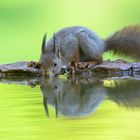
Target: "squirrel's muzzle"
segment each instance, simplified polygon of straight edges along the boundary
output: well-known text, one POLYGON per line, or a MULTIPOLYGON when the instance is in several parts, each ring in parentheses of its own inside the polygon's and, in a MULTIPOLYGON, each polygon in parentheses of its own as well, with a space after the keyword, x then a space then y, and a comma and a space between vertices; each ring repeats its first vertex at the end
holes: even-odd
POLYGON ((50 70, 42 70, 42 76, 47 77, 54 77, 56 75, 50 70))

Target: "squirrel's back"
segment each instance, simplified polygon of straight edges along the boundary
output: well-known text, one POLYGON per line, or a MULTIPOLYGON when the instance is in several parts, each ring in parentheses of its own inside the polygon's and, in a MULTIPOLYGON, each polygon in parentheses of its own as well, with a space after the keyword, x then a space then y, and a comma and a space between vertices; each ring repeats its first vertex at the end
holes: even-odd
POLYGON ((57 33, 56 31, 56 35, 55 33, 56 37, 59 36, 63 36, 64 37, 69 34, 70 34, 70 33, 74 35, 75 34, 83 30, 87 30, 87 28, 82 26, 70 26, 72 27, 67 27, 60 29, 57 33))
POLYGON ((61 50, 62 55, 67 59, 68 58, 69 60, 72 59, 72 54, 73 54, 78 51, 79 51, 79 60, 82 61, 89 61, 101 59, 101 55, 104 51, 104 47, 105 43, 104 42, 96 33, 85 27, 79 26, 74 26, 70 27, 67 27, 60 30, 55 34, 56 40, 57 43, 61 50))

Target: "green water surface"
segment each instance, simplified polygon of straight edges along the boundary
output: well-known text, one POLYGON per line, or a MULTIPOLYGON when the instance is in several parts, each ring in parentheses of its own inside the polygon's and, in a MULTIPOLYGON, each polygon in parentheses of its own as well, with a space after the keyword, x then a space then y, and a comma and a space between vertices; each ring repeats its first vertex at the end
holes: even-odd
MULTIPOLYGON (((9 84, 0 83, 0 140, 14 140, 18 139, 23 140, 36 140, 40 139, 45 140, 61 140, 65 139, 72 140, 91 140, 95 139, 104 140, 125 140, 140 139, 140 132, 139 134, 140 126, 140 86, 139 88, 140 81, 136 80, 106 80, 102 81, 94 80, 88 80, 88 82, 84 80, 78 80, 79 82, 63 79, 51 79, 47 80, 42 80, 34 87, 29 86, 27 81, 23 83, 28 85, 22 85, 12 84, 11 85, 12 81, 5 83, 11 83, 9 84)), ((22 82, 18 80, 18 84, 19 83, 22 82)))

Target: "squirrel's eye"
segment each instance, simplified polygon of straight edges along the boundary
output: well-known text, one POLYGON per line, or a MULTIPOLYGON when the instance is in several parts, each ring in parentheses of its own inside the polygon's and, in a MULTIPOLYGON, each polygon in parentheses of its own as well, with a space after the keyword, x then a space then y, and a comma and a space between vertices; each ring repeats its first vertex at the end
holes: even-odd
POLYGON ((54 62, 53 66, 54 65, 55 68, 57 65, 58 64, 54 62))

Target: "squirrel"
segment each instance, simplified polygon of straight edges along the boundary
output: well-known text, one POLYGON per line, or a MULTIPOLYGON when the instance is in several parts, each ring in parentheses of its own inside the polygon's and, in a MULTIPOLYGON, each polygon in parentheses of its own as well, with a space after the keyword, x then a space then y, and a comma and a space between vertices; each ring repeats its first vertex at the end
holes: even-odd
POLYGON ((140 25, 134 25, 132 26, 124 27, 124 28, 116 32, 109 37, 105 39, 101 39, 96 33, 85 27, 79 26, 67 27, 60 30, 56 33, 55 32, 53 36, 51 39, 46 42, 46 34, 44 35, 42 43, 42 52, 39 63, 40 63, 43 75, 46 76, 53 76, 59 74, 63 66, 65 66, 69 64, 72 69, 73 74, 76 68, 76 64, 79 62, 91 62, 96 65, 102 63, 103 59, 102 58, 102 54, 107 51, 113 51, 113 53, 131 57, 135 59, 139 59, 140 57, 140 25))

